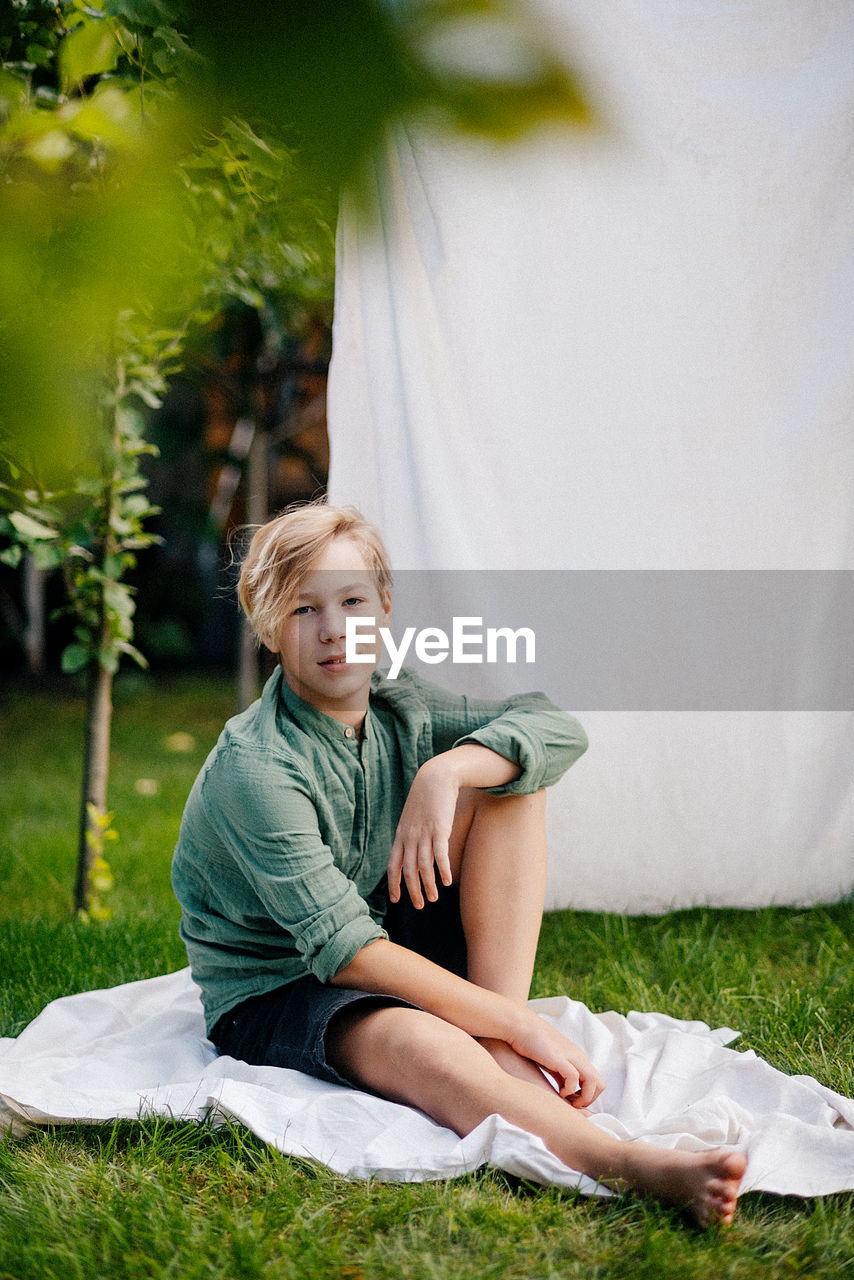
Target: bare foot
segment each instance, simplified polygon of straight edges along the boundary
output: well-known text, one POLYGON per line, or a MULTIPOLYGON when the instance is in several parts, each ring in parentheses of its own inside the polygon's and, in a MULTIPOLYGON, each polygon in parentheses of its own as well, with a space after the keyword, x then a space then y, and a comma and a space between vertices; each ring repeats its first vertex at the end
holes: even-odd
POLYGON ((730 1224, 734 1218, 740 1184, 747 1165, 746 1157, 741 1153, 718 1148, 702 1152, 667 1151, 641 1143, 634 1148, 637 1157, 631 1179, 635 1187, 669 1203, 680 1204, 690 1212, 701 1227, 730 1224))

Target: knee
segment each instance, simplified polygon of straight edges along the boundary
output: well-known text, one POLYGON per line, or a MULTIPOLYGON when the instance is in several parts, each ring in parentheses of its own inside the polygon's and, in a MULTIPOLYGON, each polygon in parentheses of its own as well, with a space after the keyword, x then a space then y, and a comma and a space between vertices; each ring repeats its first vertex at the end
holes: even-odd
POLYGON ((438 1122, 464 1135, 494 1109, 492 1097, 505 1075, 488 1052, 466 1032, 425 1011, 410 1008, 386 1007, 363 1017, 339 1038, 337 1046, 338 1068, 349 1079, 389 1099, 421 1109, 438 1122))
POLYGON ((517 806, 522 819, 538 830, 545 829, 546 805, 546 788, 541 788, 535 792, 523 795, 505 797, 509 801, 513 801, 517 806))
POLYGON ((512 812, 520 818, 538 822, 545 821, 546 803, 546 788, 541 788, 535 792, 522 794, 515 793, 498 795, 481 792, 481 803, 486 810, 490 810, 505 817, 512 812))
POLYGON ((507 813, 509 809, 516 809, 538 815, 545 815, 547 788, 540 788, 536 792, 521 794, 496 794, 476 789, 464 789, 472 793, 470 802, 475 811, 495 811, 507 813))
POLYGON ((451 1084, 470 1068, 472 1055, 481 1055, 481 1046, 468 1033, 436 1016, 421 1010, 402 1011, 412 1015, 398 1020, 396 1041, 389 1047, 398 1065, 404 1069, 422 1071, 435 1081, 451 1084))
MULTIPOLYGON (((469 1079, 476 1078, 492 1065, 489 1055, 473 1037, 455 1026, 427 1012, 413 1009, 400 1009, 393 1012, 398 1016, 387 1019, 381 1042, 375 1047, 382 1062, 379 1072, 383 1079, 379 1090, 390 1096, 397 1087, 405 1100, 434 1099, 457 1094, 469 1079)), ((432 1106, 427 1109, 434 1113, 432 1106)))

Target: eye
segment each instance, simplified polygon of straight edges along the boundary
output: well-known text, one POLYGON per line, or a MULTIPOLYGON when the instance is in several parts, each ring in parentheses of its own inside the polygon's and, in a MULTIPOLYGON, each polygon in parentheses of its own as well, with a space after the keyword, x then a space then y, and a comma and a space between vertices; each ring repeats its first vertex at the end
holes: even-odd
POLYGON ((356 607, 366 602, 363 598, 354 596, 348 598, 344 601, 344 605, 350 607, 356 607))
POLYGON ((304 615, 311 611, 312 611, 313 607, 309 605, 303 605, 296 608, 293 612, 293 616, 299 616, 304 615))

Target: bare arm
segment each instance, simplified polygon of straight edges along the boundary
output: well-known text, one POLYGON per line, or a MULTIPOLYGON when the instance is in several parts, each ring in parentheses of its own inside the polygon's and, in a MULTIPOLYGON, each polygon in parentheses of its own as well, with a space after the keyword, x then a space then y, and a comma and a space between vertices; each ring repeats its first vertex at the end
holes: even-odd
POLYGON ((465 743, 432 758, 427 764, 434 765, 439 762, 453 773, 458 780, 458 785, 484 788, 499 786, 518 778, 522 772, 521 766, 501 755, 491 749, 475 743, 465 743))
POLYGON ((584 1052, 528 1008, 496 993, 467 982, 416 953, 383 938, 366 945, 332 980, 333 985, 398 996, 411 1002, 477 1037, 505 1041, 524 1057, 537 1063, 554 1078, 561 1095, 575 1106, 586 1106, 601 1092, 604 1085, 584 1052))
POLYGON ((422 765, 415 777, 403 809, 390 855, 388 870, 389 897, 394 902, 399 900, 401 873, 415 907, 423 906, 422 892, 430 902, 436 900, 435 868, 444 886, 451 885, 452 879, 448 851, 458 794, 462 787, 488 788, 502 785, 519 777, 522 771, 520 766, 489 748, 473 743, 465 743, 432 758, 422 765))

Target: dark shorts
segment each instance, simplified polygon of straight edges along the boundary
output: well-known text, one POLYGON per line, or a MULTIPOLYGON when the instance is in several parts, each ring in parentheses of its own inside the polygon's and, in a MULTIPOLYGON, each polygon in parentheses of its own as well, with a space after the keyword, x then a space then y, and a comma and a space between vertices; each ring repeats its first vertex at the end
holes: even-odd
MULTIPOLYGON (((294 1069, 335 1084, 351 1085, 327 1060, 325 1038, 332 1019, 345 1008, 358 1002, 368 1005, 416 1007, 398 997, 323 984, 311 974, 271 991, 245 1000, 220 1018, 209 1035, 219 1052, 255 1065, 270 1065, 294 1069)), ((440 888, 439 901, 416 912, 404 890, 400 903, 390 905, 385 925, 391 940, 426 957, 461 976, 466 977, 466 953, 456 885, 448 889, 440 888)))

